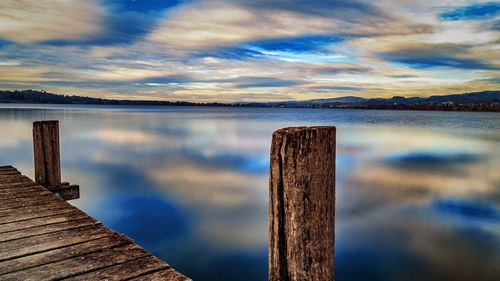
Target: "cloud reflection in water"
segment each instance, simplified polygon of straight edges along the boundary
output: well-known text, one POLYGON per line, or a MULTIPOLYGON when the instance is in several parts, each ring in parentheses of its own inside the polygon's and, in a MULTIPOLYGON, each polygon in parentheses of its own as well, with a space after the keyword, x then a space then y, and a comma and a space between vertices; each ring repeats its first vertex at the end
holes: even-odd
POLYGON ((338 125, 337 183, 336 260, 337 280, 494 280, 498 272, 495 262, 499 260, 500 235, 498 227, 498 213, 491 213, 492 206, 498 210, 499 198, 500 121, 495 114, 474 113, 377 111, 229 108, 211 108, 75 107, 49 106, 45 108, 0 108, 0 164, 13 164, 29 175, 32 171, 31 121, 42 119, 60 119, 61 125, 63 179, 81 184, 82 198, 71 202, 113 228, 128 235, 190 277, 201 280, 266 280, 267 260, 267 217, 269 148, 273 129, 287 126, 321 124, 338 125))

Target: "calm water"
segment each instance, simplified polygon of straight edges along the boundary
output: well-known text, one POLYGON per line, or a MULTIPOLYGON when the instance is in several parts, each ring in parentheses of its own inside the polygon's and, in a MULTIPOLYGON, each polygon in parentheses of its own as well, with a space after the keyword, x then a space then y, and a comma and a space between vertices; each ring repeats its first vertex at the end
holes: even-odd
POLYGON ((267 280, 267 209, 269 150, 272 132, 279 127, 299 125, 336 125, 338 129, 336 248, 336 280, 498 280, 500 271, 500 113, 421 112, 340 110, 169 107, 21 106, 0 105, 0 165, 12 164, 29 176, 33 177, 31 125, 33 120, 60 119, 63 180, 81 185, 81 198, 71 202, 118 231, 124 233, 183 273, 197 280, 267 280))

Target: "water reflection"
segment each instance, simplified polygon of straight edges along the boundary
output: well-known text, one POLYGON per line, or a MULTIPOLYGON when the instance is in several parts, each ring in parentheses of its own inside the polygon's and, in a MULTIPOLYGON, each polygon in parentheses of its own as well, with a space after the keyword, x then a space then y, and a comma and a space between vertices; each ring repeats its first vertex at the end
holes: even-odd
POLYGON ((71 202, 113 228, 128 235, 152 252, 166 260, 179 270, 198 280, 267 280, 267 199, 270 136, 276 128, 295 125, 332 124, 338 126, 336 253, 337 280, 493 280, 500 275, 500 214, 500 157, 500 121, 498 113, 415 112, 334 110, 166 107, 3 106, 0 110, 0 164, 12 164, 32 177, 31 121, 45 119, 59 119, 61 124, 63 180, 81 184, 81 199, 71 202))

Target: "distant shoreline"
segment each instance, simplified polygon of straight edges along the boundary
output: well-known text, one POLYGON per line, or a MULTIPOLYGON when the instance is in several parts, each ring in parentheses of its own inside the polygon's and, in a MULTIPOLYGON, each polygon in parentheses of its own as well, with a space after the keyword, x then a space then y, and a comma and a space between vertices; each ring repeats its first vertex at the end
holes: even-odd
POLYGON ((418 97, 404 98, 406 97, 378 98, 367 99, 353 96, 335 98, 298 101, 268 102, 245 102, 223 103, 216 102, 210 103, 198 103, 182 101, 158 101, 136 100, 118 100, 54 94, 43 91, 31 90, 17 90, 13 91, 0 91, 0 103, 5 104, 43 104, 66 105, 107 105, 130 106, 180 106, 221 107, 244 107, 267 108, 310 108, 333 109, 354 109, 377 110, 399 110, 430 111, 462 111, 485 112, 500 112, 500 91, 487 91, 471 93, 436 96, 432 96, 424 98, 418 97))

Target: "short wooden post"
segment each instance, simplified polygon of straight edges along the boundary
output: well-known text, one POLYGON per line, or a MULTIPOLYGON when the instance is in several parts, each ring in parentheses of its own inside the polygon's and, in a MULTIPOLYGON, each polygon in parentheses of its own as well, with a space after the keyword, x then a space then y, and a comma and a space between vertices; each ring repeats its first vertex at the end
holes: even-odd
POLYGON ((270 176, 269 227, 269 281, 285 281, 292 280, 296 281, 313 280, 329 281, 334 280, 334 261, 335 183, 336 131, 335 127, 319 126, 321 127, 306 127, 286 128, 275 131, 272 138, 270 176))
POLYGON ((34 153, 35 175, 35 181, 41 185, 47 187, 48 189, 60 186, 61 182, 60 154, 59 137, 59 122, 54 120, 52 121, 37 121, 33 123, 33 135, 34 153))

